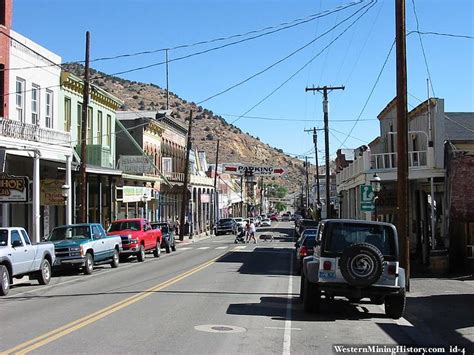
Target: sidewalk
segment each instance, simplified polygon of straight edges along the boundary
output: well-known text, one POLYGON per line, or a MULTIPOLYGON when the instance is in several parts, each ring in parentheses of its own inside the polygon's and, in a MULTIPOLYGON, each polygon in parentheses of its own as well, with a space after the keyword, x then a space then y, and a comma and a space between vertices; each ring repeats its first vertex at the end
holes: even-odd
POLYGON ((195 235, 191 238, 187 235, 185 235, 183 241, 179 240, 179 236, 175 236, 175 240, 177 245, 183 245, 190 244, 201 241, 202 240, 210 239, 211 237, 215 237, 214 235, 209 232, 206 232, 195 235))
POLYGON ((459 345, 464 346, 471 351, 474 350, 474 313, 473 309, 474 301, 474 275, 470 274, 460 275, 442 278, 430 277, 429 274, 417 275, 411 278, 410 291, 407 295, 407 304, 404 316, 414 327, 411 331, 427 330, 425 341, 434 341, 440 344, 449 345, 459 345))

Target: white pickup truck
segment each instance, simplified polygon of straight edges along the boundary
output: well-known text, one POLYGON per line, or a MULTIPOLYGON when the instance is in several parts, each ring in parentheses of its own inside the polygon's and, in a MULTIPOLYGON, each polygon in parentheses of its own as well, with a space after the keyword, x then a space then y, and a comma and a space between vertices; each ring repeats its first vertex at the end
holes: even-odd
POLYGON ((54 244, 50 243, 43 243, 33 244, 24 228, 10 227, 8 228, 0 228, 0 297, 8 294, 13 277, 18 278, 28 275, 32 278, 37 279, 41 285, 45 285, 49 283, 51 276, 51 267, 55 260, 54 244))

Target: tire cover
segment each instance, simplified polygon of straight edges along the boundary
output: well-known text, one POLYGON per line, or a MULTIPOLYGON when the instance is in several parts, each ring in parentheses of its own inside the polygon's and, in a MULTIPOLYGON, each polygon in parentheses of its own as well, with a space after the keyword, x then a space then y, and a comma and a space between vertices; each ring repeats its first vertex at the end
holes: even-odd
POLYGON ((357 243, 359 244, 354 244, 345 250, 340 260, 340 267, 341 273, 345 280, 351 285, 364 287, 371 285, 377 281, 383 273, 384 265, 384 260, 383 255, 379 249, 372 244, 364 243, 357 243))

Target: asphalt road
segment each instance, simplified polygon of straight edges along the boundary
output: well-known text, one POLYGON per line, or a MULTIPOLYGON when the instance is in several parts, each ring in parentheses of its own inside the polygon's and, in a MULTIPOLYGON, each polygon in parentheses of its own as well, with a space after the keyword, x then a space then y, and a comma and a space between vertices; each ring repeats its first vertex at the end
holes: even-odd
POLYGON ((404 319, 395 321, 386 317, 382 307, 369 304, 355 306, 342 299, 324 303, 322 313, 318 315, 305 314, 299 301, 299 276, 293 275, 293 222, 280 222, 258 231, 259 240, 258 244, 234 244, 234 235, 220 236, 185 245, 179 245, 177 251, 157 258, 149 254, 145 263, 131 262, 121 263, 117 270, 107 265, 97 267, 92 275, 65 273, 55 276, 49 286, 38 286, 35 281, 17 284, 12 288, 8 297, 0 298, 0 352, 67 353, 163 353, 204 354, 239 354, 300 353, 323 354, 332 353, 332 344, 413 344, 433 341, 431 333, 415 327, 404 319), (273 234, 273 241, 262 241, 262 234, 273 234))

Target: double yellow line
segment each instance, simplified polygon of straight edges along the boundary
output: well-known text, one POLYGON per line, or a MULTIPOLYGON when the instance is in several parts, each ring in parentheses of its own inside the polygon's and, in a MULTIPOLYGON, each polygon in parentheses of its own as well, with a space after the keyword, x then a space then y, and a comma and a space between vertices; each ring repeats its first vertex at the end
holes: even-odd
POLYGON ((200 271, 214 263, 223 256, 219 256, 211 260, 177 276, 128 298, 118 302, 100 310, 44 334, 35 338, 20 344, 10 349, 0 352, 1 355, 14 353, 21 354, 25 354, 39 348, 86 326, 99 320, 111 314, 129 306, 151 295, 155 292, 159 291, 178 282, 183 279, 188 277, 200 271))

